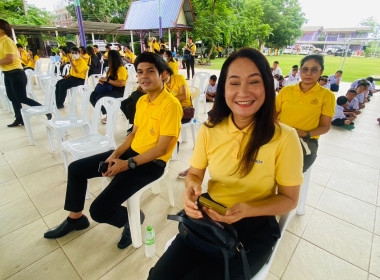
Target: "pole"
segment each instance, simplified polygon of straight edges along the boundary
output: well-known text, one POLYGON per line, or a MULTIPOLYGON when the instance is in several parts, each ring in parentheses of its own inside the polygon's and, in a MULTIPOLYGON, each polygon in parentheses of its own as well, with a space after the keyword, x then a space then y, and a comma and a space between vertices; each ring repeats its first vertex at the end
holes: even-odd
POLYGON ((28 18, 27 7, 27 5, 26 0, 23 0, 23 5, 25 17, 28 18))
POLYGON ((180 38, 180 32, 181 31, 177 30, 177 52, 179 52, 180 38))
POLYGON ((92 34, 92 38, 93 46, 95 44, 94 41, 95 41, 94 34, 95 33, 90 33, 92 34))
POLYGON ((345 51, 345 54, 343 62, 341 69, 343 71, 344 66, 346 59, 350 44, 349 42, 345 51))
POLYGON ((134 48, 133 33, 132 29, 131 31, 130 29, 131 43, 132 52, 135 53, 134 48))
POLYGON ((141 49, 141 53, 145 52, 144 51, 143 39, 142 35, 142 31, 140 31, 139 36, 141 49))
POLYGON ((17 43, 17 39, 15 33, 14 28, 12 28, 12 34, 14 42, 17 43))
POLYGON ((159 38, 162 39, 162 17, 161 4, 161 0, 158 1, 159 7, 159 38))
POLYGON ((168 33, 169 45, 169 50, 172 50, 171 45, 171 33, 170 29, 168 29, 168 33))
POLYGON ((86 41, 85 34, 84 30, 82 17, 80 5, 80 0, 74 0, 75 10, 78 23, 78 29, 79 29, 81 45, 85 47, 86 47, 86 41))

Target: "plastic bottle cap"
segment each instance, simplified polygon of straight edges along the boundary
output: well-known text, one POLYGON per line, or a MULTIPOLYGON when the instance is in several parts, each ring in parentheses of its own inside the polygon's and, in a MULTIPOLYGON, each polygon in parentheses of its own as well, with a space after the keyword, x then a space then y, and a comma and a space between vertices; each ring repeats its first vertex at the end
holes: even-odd
POLYGON ((147 229, 147 231, 152 231, 152 227, 150 226, 148 226, 147 229))

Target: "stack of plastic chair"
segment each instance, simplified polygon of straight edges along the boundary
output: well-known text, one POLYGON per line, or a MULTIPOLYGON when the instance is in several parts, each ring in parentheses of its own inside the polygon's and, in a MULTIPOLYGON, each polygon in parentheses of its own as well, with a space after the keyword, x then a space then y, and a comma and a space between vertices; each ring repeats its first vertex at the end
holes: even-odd
POLYGON ((7 111, 12 111, 12 107, 11 103, 6 94, 6 91, 4 81, 4 76, 2 71, 0 69, 0 100, 2 104, 4 110, 7 111))
POLYGON ((32 131, 30 122, 30 118, 36 116, 40 116, 48 114, 53 114, 56 118, 60 118, 55 102, 55 87, 56 83, 55 79, 50 78, 47 83, 47 87, 45 93, 44 105, 38 106, 34 106, 26 108, 22 108, 21 111, 26 131, 29 139, 30 145, 35 145, 32 131))
POLYGON ((88 135, 89 130, 90 126, 87 115, 88 109, 89 99, 91 91, 87 87, 79 86, 72 95, 69 112, 68 116, 60 118, 55 118, 47 121, 46 126, 48 137, 52 152, 54 152, 54 145, 52 135, 52 130, 56 130, 55 131, 59 148, 64 140, 65 135, 69 129, 76 128, 81 128, 84 134, 84 135, 88 135), (81 114, 79 115, 76 114, 77 108, 80 106, 77 106, 77 96, 80 95, 81 99, 81 114))
MULTIPOLYGON (((34 91, 34 86, 33 81, 34 71, 30 69, 26 69, 25 72, 27 78, 27 82, 26 91, 28 96, 34 100, 37 101, 37 99, 36 95, 34 91)), ((41 89, 44 91, 45 91, 45 89, 41 89)))
POLYGON ((207 72, 196 72, 194 76, 192 81, 192 85, 193 87, 197 87, 199 88, 201 93, 200 95, 200 99, 202 99, 204 103, 204 113, 208 112, 207 111, 206 104, 206 95, 205 90, 206 86, 208 83, 210 78, 210 74, 207 72), (199 86, 196 86, 196 81, 199 80, 199 86))

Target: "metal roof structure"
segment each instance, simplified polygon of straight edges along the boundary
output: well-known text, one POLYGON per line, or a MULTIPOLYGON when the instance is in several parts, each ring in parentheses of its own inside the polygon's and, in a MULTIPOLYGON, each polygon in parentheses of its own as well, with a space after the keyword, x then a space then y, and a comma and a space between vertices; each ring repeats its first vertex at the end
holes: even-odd
MULTIPOLYGON (((130 6, 128 11, 124 25, 122 28, 123 30, 153 32, 157 31, 159 27, 158 12, 159 9, 158 4, 158 0, 142 0, 138 1, 133 1, 130 6)), ((192 29, 191 25, 195 22, 195 17, 190 0, 161 0, 162 12, 162 28, 165 29, 188 30, 192 29)))

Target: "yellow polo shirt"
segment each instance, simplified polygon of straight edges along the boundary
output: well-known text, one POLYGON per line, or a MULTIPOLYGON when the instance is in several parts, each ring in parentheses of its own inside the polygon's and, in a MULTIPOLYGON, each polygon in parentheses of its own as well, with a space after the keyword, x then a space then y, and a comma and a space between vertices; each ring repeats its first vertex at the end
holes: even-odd
POLYGON ((107 60, 108 60, 108 51, 104 53, 104 59, 107 60))
POLYGON ((35 55, 33 59, 35 61, 30 60, 30 58, 28 58, 28 64, 25 66, 28 67, 33 68, 34 70, 35 66, 35 63, 38 59, 39 61, 39 56, 35 55))
MULTIPOLYGON (((117 71, 117 80, 122 80, 127 81, 128 77, 127 69, 123 66, 120 66, 117 71)), ((108 77, 110 76, 110 72, 108 69, 106 76, 108 77)))
POLYGON ((191 166, 199 169, 205 169, 208 167, 211 178, 208 183, 208 192, 213 200, 229 208, 240 201, 248 204, 268 199, 276 194, 277 185, 288 186, 297 186, 302 184, 303 180, 302 168, 303 166, 303 158, 301 146, 295 129, 280 123, 276 126, 275 133, 271 141, 260 148, 254 165, 250 173, 246 176, 241 178, 236 171, 243 154, 245 145, 247 145, 253 124, 240 131, 234 124, 231 115, 213 128, 208 128, 203 124, 199 130, 193 154, 190 163, 191 166))
POLYGON ((79 59, 75 60, 73 60, 73 65, 75 66, 76 70, 75 72, 73 68, 72 66, 70 70, 70 75, 81 79, 85 79, 86 77, 88 66, 86 62, 85 62, 83 58, 79 57, 79 59))
POLYGON ((25 50, 23 50, 20 52, 20 56, 22 65, 26 66, 28 64, 28 60, 27 53, 25 50))
POLYGON ((121 57, 124 57, 125 55, 125 53, 121 50, 120 49, 119 53, 121 57))
POLYGON ((156 99, 150 103, 148 94, 141 96, 136 105, 136 110, 134 122, 134 125, 138 127, 136 134, 132 142, 131 147, 133 150, 140 154, 145 152, 157 146, 158 142, 160 136, 174 136, 168 151, 165 155, 157 158, 166 162, 170 159, 173 151, 176 146, 181 127, 181 119, 183 115, 183 111, 178 100, 165 89, 163 89, 156 99))
POLYGON ((153 48, 157 51, 160 51, 160 46, 156 41, 154 44, 152 42, 149 42, 149 46, 153 52, 152 45, 153 44, 153 48))
MULTIPOLYGON (((276 111, 278 115, 278 119, 283 123, 300 130, 309 131, 318 127, 319 125, 321 115, 324 115, 328 117, 333 117, 335 109, 335 95, 329 90, 316 83, 314 87, 304 94, 301 90, 299 84, 284 87, 279 93, 276 98, 276 111)), ((320 137, 318 136, 313 137, 317 139, 320 137)))
POLYGON ((182 101, 180 101, 182 107, 193 107, 192 104, 190 92, 185 79, 183 75, 171 75, 170 81, 171 87, 170 85, 170 89, 167 84, 165 84, 165 88, 172 94, 175 96, 177 96, 180 91, 180 89, 182 86, 186 86, 187 90, 186 99, 182 101))
POLYGON ((85 61, 88 66, 90 58, 86 53, 85 55, 81 56, 84 61, 85 61))
POLYGON ((191 45, 187 44, 187 47, 190 49, 192 57, 193 56, 195 56, 196 46, 194 43, 191 45))
POLYGON ((69 62, 69 58, 68 55, 62 55, 62 57, 61 57, 63 61, 65 64, 69 62))
POLYGON ((173 61, 169 61, 168 64, 171 69, 172 69, 174 74, 177 75, 178 75, 178 66, 177 62, 173 59, 173 61))
POLYGON ((134 63, 135 61, 135 56, 133 52, 132 52, 127 53, 126 51, 125 56, 128 57, 130 60, 131 58, 131 63, 134 63))
POLYGON ((14 56, 14 61, 11 63, 6 65, 2 65, 0 66, 2 71, 9 71, 17 69, 23 69, 20 58, 19 57, 19 53, 16 44, 7 35, 3 35, 5 36, 0 37, 0 59, 2 59, 8 54, 13 54, 14 56))

